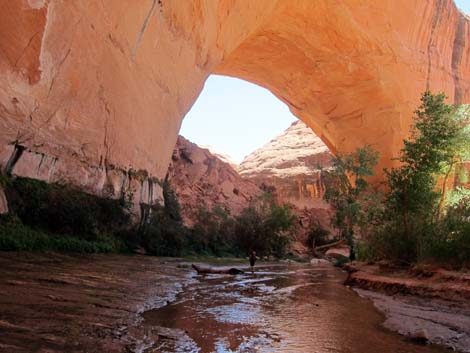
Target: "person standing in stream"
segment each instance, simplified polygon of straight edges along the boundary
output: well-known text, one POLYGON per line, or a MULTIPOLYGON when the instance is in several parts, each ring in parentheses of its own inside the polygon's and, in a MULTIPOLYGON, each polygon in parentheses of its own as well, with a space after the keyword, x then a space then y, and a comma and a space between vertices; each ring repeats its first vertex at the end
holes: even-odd
POLYGON ((251 270, 251 272, 254 273, 254 266, 257 258, 256 256, 256 252, 257 251, 253 250, 250 252, 249 259, 251 270))

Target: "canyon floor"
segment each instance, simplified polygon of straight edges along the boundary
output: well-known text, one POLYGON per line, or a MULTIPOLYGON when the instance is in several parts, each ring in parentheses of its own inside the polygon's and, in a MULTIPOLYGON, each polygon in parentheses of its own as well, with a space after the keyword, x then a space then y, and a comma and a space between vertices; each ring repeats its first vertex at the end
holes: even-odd
POLYGON ((146 343, 145 332, 140 324, 141 318, 140 314, 146 310, 162 306, 175 299, 177 293, 190 281, 191 275, 188 270, 178 268, 176 263, 153 257, 113 255, 75 255, 15 253, 0 253, 0 352, 139 352, 146 343))
POLYGON ((452 271, 429 265, 416 266, 411 268, 399 268, 391 266, 387 263, 379 264, 358 263, 351 264, 346 268, 350 273, 347 282, 361 296, 372 300, 377 308, 386 315, 385 327, 401 334, 419 339, 424 339, 435 344, 444 345, 450 349, 465 352, 470 352, 470 272, 452 271))
POLYGON ((405 334, 392 324, 405 321, 410 331, 424 328, 434 335, 433 324, 458 333, 459 337, 439 342, 468 352, 470 308, 468 303, 452 299, 422 297, 399 294, 391 296, 358 288, 359 295, 344 285, 347 274, 327 264, 259 263, 254 274, 248 273, 235 276, 220 274, 197 276, 186 261, 145 256, 36 254, 24 253, 0 253, 0 352, 148 352, 354 352, 375 353, 379 350, 383 353, 446 352, 447 348, 415 344, 410 339, 386 329, 382 325, 405 334), (377 308, 385 312, 385 317, 377 308))

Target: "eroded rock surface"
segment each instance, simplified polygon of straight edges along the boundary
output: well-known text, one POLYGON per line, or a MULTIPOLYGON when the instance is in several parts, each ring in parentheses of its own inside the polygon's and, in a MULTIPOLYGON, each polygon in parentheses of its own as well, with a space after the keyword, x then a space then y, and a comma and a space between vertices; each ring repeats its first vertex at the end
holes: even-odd
POLYGON ((300 121, 296 121, 285 131, 260 148, 254 151, 244 159, 238 168, 240 175, 262 187, 273 191, 279 201, 292 204, 300 208, 329 208, 323 200, 325 189, 322 171, 330 169, 332 164, 332 155, 326 145, 313 132, 306 124, 300 121))
POLYGON ((186 224, 190 225, 194 224, 199 209, 204 208, 211 211, 214 206, 219 206, 226 210, 229 214, 236 215, 254 199, 261 195, 261 190, 253 183, 242 178, 232 166, 211 153, 208 149, 200 147, 179 135, 168 173, 168 180, 175 191, 181 206, 181 211, 186 224))
POLYGON ((161 307, 172 301, 186 283, 191 280, 189 270, 177 267, 175 263, 169 263, 155 257, 112 255, 75 255, 12 253, 0 253, 0 351, 9 353, 38 352, 141 352, 148 344, 145 331, 140 325, 140 314, 145 310, 161 307))
POLYGON ((266 144, 253 152, 244 159, 238 168, 240 175, 244 178, 255 183, 262 189, 272 192, 279 203, 286 203, 294 206, 293 210, 299 218, 299 226, 296 232, 296 242, 293 249, 296 254, 303 254, 307 253, 312 244, 307 244, 310 230, 314 224, 319 224, 330 232, 330 236, 334 236, 337 232, 331 225, 331 220, 333 213, 332 208, 322 199, 326 190, 325 179, 325 174, 332 166, 332 155, 328 148, 314 132, 303 121, 296 121, 289 128, 266 144))
POLYGON ((445 346, 454 351, 465 352, 470 352, 470 308, 468 304, 462 303, 459 306, 452 302, 446 302, 425 298, 399 295, 389 296, 384 294, 361 289, 355 289, 358 294, 373 301, 376 307, 386 315, 386 319, 383 325, 387 328, 409 337, 414 341, 421 343, 433 343, 445 346))
POLYGON ((354 286, 359 295, 372 300, 377 308, 385 314, 386 318, 383 326, 422 343, 435 343, 460 352, 470 352, 470 308, 469 304, 470 292, 470 275, 466 273, 446 270, 429 266, 417 266, 411 269, 396 268, 386 263, 375 265, 370 265, 363 263, 354 263, 346 267, 350 273, 347 284, 354 286))
POLYGON ((112 1, 2 0, 0 6, 0 151, 3 167, 8 162, 10 146, 20 146, 64 166, 64 178, 74 181, 88 180, 95 171, 103 178, 109 170, 144 170, 151 177, 164 178, 182 119, 196 99, 211 72, 233 76, 263 85, 285 102, 296 115, 310 126, 333 151, 351 151, 365 144, 371 144, 381 151, 382 161, 378 169, 391 163, 390 158, 398 152, 421 94, 426 89, 445 92, 452 102, 461 103, 470 101, 470 19, 457 10, 452 0, 314 1, 307 0, 209 1, 184 1, 146 0, 135 2, 112 1))

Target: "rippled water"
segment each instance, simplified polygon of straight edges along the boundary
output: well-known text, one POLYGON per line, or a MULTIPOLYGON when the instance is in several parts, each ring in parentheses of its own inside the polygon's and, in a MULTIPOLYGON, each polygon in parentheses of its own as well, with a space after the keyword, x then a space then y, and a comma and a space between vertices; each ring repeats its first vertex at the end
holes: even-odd
POLYGON ((374 353, 389 353, 448 352, 441 348, 416 345, 396 334, 387 331, 380 326, 383 317, 370 302, 357 296, 354 292, 342 285, 345 274, 329 266, 291 265, 281 266, 258 267, 256 274, 197 276, 195 282, 174 302, 160 309, 144 313, 145 324, 154 343, 145 352, 272 352, 331 353, 335 352, 374 353))

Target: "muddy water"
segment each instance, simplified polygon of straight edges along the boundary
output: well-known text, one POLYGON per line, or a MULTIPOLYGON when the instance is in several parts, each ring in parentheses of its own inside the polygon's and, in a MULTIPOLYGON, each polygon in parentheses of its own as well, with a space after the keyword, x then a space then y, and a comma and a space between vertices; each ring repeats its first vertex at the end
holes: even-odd
POLYGON ((144 316, 148 337, 155 342, 147 347, 146 352, 262 352, 375 353, 391 353, 448 352, 442 348, 417 345, 380 327, 384 318, 373 306, 371 302, 361 298, 343 285, 345 274, 329 266, 291 265, 280 266, 258 267, 256 274, 198 276, 174 302, 160 309, 146 312, 144 316))

